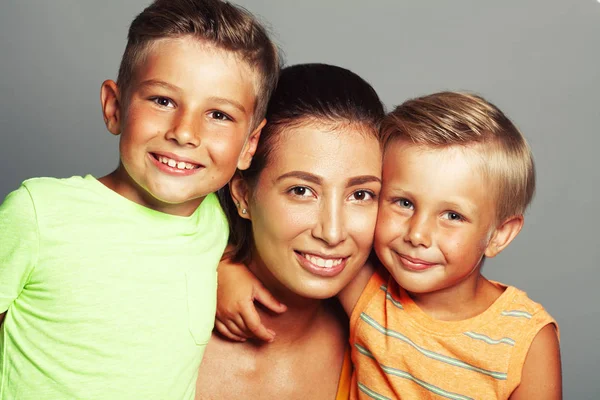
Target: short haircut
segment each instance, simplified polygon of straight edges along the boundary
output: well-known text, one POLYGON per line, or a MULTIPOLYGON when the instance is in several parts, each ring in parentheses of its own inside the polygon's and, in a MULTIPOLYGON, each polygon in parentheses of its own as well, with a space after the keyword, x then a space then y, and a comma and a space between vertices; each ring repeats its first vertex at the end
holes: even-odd
MULTIPOLYGON (((262 131, 255 155, 249 168, 238 172, 251 188, 256 184, 263 169, 269 165, 273 152, 278 146, 283 135, 291 128, 306 125, 323 126, 343 133, 347 127, 358 128, 358 133, 380 141, 380 125, 385 113, 384 107, 373 87, 358 75, 346 69, 332 65, 316 64, 301 64, 287 67, 282 70, 278 85, 270 100, 267 111, 267 123, 262 131)), ((229 221, 231 250, 225 255, 235 262, 249 262, 252 254, 253 240, 251 222, 240 217, 231 197, 229 187, 226 186, 218 192, 221 203, 229 221)))
POLYGON ((266 30, 250 12, 238 6, 219 0, 155 0, 152 4, 142 11, 131 23, 128 34, 128 41, 120 65, 117 83, 126 102, 135 76, 136 70, 147 54, 152 42, 166 38, 193 37, 217 48, 232 52, 251 67, 256 72, 258 79, 257 95, 253 124, 257 125, 264 116, 269 98, 276 85, 280 67, 280 60, 277 48, 270 39, 266 30))
POLYGON ((384 146, 396 140, 406 140, 415 144, 435 148, 442 148, 450 146, 461 146, 467 149, 474 149, 481 157, 481 166, 485 177, 495 183, 497 220, 502 221, 514 215, 522 215, 532 199, 535 191, 535 170, 533 158, 529 145, 521 133, 504 113, 494 105, 477 95, 457 92, 441 92, 406 101, 386 116, 382 126, 384 146))

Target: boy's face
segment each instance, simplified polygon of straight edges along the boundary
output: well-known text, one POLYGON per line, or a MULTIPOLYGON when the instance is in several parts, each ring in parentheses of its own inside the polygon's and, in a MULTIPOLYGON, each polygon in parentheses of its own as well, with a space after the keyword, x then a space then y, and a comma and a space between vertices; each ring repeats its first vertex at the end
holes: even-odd
MULTIPOLYGON (((237 167, 246 169, 254 152, 262 124, 254 132, 250 132, 255 104, 254 74, 247 65, 228 52, 206 45, 193 38, 163 39, 152 44, 145 59, 138 66, 127 97, 128 104, 120 104, 115 123, 106 122, 112 133, 121 134, 120 147, 121 164, 112 186, 114 190, 133 201, 156 210, 177 215, 191 215, 207 194, 216 191, 228 182, 237 167)), ((115 89, 117 102, 123 97, 115 89)))
POLYGON ((479 265, 496 231, 496 214, 494 192, 478 167, 481 163, 474 150, 461 148, 456 146, 438 149, 417 145, 400 140, 388 145, 384 156, 382 190, 375 236, 375 249, 380 259, 398 283, 410 293, 425 294, 475 282, 479 276, 479 265))

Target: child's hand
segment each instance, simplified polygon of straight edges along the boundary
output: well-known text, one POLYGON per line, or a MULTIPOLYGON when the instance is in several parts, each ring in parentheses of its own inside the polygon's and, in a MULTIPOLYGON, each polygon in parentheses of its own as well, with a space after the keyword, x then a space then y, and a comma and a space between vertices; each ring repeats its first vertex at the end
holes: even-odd
POLYGON ((258 301, 267 308, 277 313, 281 313, 286 310, 286 306, 277 301, 255 276, 242 264, 234 264, 226 259, 220 262, 218 269, 217 309, 215 327, 220 334, 231 340, 244 342, 247 338, 253 337, 269 342, 274 341, 275 333, 263 325, 255 306, 254 301, 258 301))

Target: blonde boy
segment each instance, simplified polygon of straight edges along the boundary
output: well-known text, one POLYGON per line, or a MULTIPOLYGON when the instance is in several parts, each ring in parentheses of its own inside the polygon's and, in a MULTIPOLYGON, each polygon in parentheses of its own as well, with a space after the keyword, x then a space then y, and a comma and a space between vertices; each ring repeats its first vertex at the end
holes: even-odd
POLYGON ((227 222, 213 192, 226 184, 237 168, 248 168, 264 122, 265 106, 277 80, 279 65, 277 52, 262 26, 245 10, 218 0, 157 0, 133 20, 117 80, 102 83, 101 100, 105 123, 111 134, 120 135, 120 164, 114 172, 97 180, 91 176, 63 179, 39 178, 26 181, 6 198, 0 209, 0 376, 0 399, 193 399, 198 367, 213 326, 216 289, 216 267, 228 238, 227 222))
POLYGON ((366 270, 339 296, 347 310, 351 310, 351 341, 355 371, 352 398, 401 398, 412 399, 435 398, 466 399, 561 399, 561 374, 557 323, 544 309, 516 288, 488 280, 480 273, 485 258, 497 256, 517 236, 523 225, 523 213, 533 197, 535 185, 534 163, 529 147, 520 132, 498 108, 478 96, 460 93, 444 92, 407 101, 389 114, 382 127, 385 144, 382 191, 375 237, 375 250, 386 271, 375 272, 364 288, 366 270))

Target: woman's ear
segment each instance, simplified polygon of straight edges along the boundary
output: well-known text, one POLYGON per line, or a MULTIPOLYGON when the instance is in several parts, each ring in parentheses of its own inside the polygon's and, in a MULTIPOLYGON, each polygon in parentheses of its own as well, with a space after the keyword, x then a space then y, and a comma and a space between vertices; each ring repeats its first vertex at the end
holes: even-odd
POLYGON ((249 208, 249 204, 248 200, 250 195, 248 184, 246 182, 241 176, 238 171, 232 178, 229 183, 229 187, 232 198, 237 208, 239 216, 245 219, 251 220, 249 208))
POLYGON ((101 105, 105 124, 107 128, 112 134, 117 135, 121 134, 121 128, 120 93, 117 84, 112 80, 107 80, 102 83, 101 90, 101 105))
POLYGON ((508 218, 501 223, 494 231, 485 251, 485 256, 489 258, 494 257, 507 247, 518 234, 523 226, 524 220, 523 215, 516 215, 508 218))

